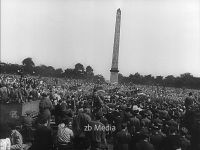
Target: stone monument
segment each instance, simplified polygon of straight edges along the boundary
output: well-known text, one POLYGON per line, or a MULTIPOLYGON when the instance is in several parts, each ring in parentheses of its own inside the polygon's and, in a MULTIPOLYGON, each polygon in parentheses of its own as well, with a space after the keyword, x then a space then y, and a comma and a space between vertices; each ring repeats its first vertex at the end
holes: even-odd
POLYGON ((112 64, 110 72, 111 72, 110 77, 110 83, 118 83, 118 71, 119 73, 118 67, 118 63, 119 49, 120 33, 120 28, 121 16, 121 12, 120 7, 117 11, 116 18, 115 30, 114 43, 113 49, 112 64))

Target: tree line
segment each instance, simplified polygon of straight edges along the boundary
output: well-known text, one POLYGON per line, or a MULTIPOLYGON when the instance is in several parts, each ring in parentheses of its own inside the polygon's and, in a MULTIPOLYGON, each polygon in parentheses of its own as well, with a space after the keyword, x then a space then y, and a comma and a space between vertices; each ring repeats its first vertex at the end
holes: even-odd
MULTIPOLYGON (((1 63, 1 73, 20 74, 27 74, 41 76, 49 77, 53 77, 64 78, 62 77, 73 79, 85 79, 89 81, 100 83, 106 82, 103 76, 101 75, 94 75, 94 72, 92 67, 88 65, 88 66, 84 67, 81 63, 77 63, 74 67, 75 68, 68 68, 64 70, 60 68, 55 69, 54 67, 50 66, 42 65, 36 66, 32 58, 28 57, 23 60, 21 65, 17 64, 11 64, 1 63)), ((137 72, 138 73, 132 74, 128 76, 124 76, 121 74, 119 74, 119 83, 124 84, 137 84, 152 85, 156 85, 170 87, 185 88, 200 89, 200 78, 198 77, 194 77, 192 74, 188 73, 181 74, 181 75, 176 77, 172 75, 169 75, 165 77, 161 76, 157 76, 155 77, 150 74, 151 75, 142 75, 137 72)))
POLYGON ((94 75, 93 68, 90 66, 89 65, 85 67, 80 63, 78 63, 73 67, 75 68, 68 68, 64 70, 61 68, 59 68, 55 69, 54 67, 50 66, 42 65, 36 66, 32 58, 28 57, 23 60, 21 65, 17 64, 11 64, 1 63, 1 73, 16 74, 23 75, 27 75, 27 74, 36 76, 53 77, 64 78, 62 77, 73 79, 84 79, 89 80, 95 82, 105 82, 105 80, 103 76, 101 75, 94 75))
POLYGON ((179 76, 176 77, 172 75, 169 75, 165 77, 161 76, 157 76, 155 77, 150 74, 151 75, 142 75, 137 72, 138 73, 132 74, 131 73, 128 77, 121 75, 123 74, 119 74, 119 82, 121 83, 125 83, 125 84, 129 83, 149 85, 163 86, 168 87, 185 88, 196 89, 200 89, 200 79, 199 77, 195 77, 190 73, 184 73, 179 76))

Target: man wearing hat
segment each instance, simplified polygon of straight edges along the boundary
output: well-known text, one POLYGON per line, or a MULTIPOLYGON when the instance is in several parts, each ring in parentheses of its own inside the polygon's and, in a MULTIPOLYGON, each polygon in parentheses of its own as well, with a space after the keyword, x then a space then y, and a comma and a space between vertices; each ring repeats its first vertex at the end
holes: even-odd
POLYGON ((192 94, 192 92, 189 92, 188 96, 185 100, 185 104, 186 110, 190 109, 190 107, 194 104, 195 100, 192 94))
POLYGON ((177 130, 178 130, 176 126, 170 126, 169 129, 169 135, 163 140, 162 147, 163 150, 176 150, 181 149, 181 142, 180 137, 177 132, 177 130))
POLYGON ((43 99, 40 101, 39 106, 39 113, 40 113, 38 118, 40 123, 40 120, 47 119, 48 121, 48 127, 50 127, 51 113, 52 109, 53 111, 53 106, 47 94, 48 93, 43 93, 43 99))
POLYGON ((137 110, 133 110, 132 112, 133 116, 130 120, 130 122, 132 129, 131 130, 132 134, 138 131, 139 131, 140 127, 140 121, 137 117, 137 115, 139 111, 137 110))
POLYGON ((131 141, 131 136, 127 129, 127 125, 126 123, 122 123, 122 130, 117 133, 115 137, 114 146, 114 150, 129 150, 129 145, 131 141))
POLYGON ((37 127, 34 135, 34 140, 33 144, 31 148, 31 150, 52 150, 53 148, 53 136, 52 131, 48 126, 48 119, 46 118, 41 118, 40 123, 37 127))
POLYGON ((140 138, 141 138, 139 142, 136 143, 136 150, 155 150, 153 145, 149 142, 149 131, 145 129, 142 129, 140 132, 140 138))
POLYGON ((151 123, 151 120, 148 119, 148 114, 145 112, 144 111, 143 118, 141 121, 141 124, 146 127, 150 127, 151 123))
POLYGON ((162 125, 163 124, 153 124, 152 127, 152 135, 150 136, 150 140, 153 145, 154 145, 155 149, 156 150, 160 150, 162 145, 162 143, 164 139, 166 136, 162 131, 161 129, 162 125))
POLYGON ((100 121, 101 117, 102 119, 103 114, 100 112, 98 112, 95 117, 95 120, 90 122, 91 129, 92 129, 90 133, 91 149, 92 150, 101 150, 106 148, 107 147, 106 134, 102 127, 104 126, 105 127, 100 121))

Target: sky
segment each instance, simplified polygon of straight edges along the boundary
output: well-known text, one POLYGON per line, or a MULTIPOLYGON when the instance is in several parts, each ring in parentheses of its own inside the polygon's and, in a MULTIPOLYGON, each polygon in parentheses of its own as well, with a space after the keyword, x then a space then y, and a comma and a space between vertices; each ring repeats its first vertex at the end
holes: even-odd
POLYGON ((76 63, 81 63, 85 66, 90 65, 93 67, 95 74, 101 74, 107 79, 109 79, 112 59, 116 13, 117 8, 121 8, 121 29, 119 53, 119 72, 126 76, 138 72, 143 75, 172 75, 177 76, 183 73, 189 72, 195 76, 200 77, 200 0, 1 0, 1 61, 8 63, 16 63, 20 64, 24 58, 31 57, 37 66, 43 64, 57 68, 73 68, 76 63))

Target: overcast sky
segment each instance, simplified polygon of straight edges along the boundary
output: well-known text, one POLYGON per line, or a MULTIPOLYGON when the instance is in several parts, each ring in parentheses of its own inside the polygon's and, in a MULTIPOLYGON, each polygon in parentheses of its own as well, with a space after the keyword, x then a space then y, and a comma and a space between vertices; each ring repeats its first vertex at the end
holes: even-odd
POLYGON ((90 65, 94 68, 95 74, 103 74, 108 80, 110 72, 114 38, 114 33, 116 10, 120 7, 122 12, 121 21, 121 31, 119 57, 119 70, 123 75, 127 75, 138 72, 144 75, 150 74, 157 75, 168 75, 172 74, 176 76, 182 73, 189 72, 196 76, 200 76, 200 0, 1 0, 1 61, 11 63, 20 63, 25 57, 32 57, 36 65, 44 64, 52 66, 56 68, 60 67, 64 69, 72 67, 79 62, 85 66, 90 65))

